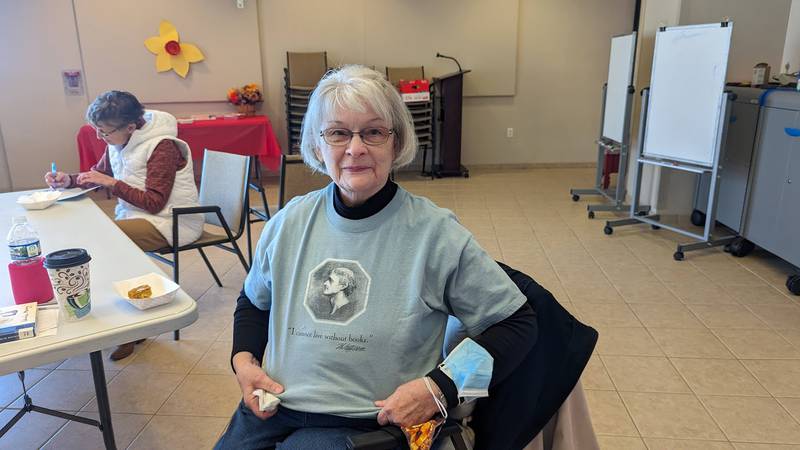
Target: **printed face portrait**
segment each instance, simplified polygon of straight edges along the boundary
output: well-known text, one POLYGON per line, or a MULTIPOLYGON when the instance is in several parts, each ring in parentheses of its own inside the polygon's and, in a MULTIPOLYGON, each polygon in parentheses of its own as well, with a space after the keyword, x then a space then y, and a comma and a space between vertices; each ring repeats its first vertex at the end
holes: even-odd
POLYGON ((315 322, 327 323, 339 325, 346 325, 365 312, 369 294, 370 276, 357 261, 333 259, 326 259, 309 273, 308 281, 304 301, 305 308, 315 322))

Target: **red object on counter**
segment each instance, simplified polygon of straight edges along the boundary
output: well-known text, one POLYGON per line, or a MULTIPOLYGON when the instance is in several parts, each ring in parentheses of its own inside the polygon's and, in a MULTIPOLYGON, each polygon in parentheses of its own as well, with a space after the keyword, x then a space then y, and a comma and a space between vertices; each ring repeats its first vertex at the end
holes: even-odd
POLYGON ((400 93, 409 93, 426 92, 430 91, 429 81, 424 79, 418 80, 400 80, 398 84, 398 88, 400 93))
POLYGON ((13 296, 16 304, 22 304, 32 302, 45 303, 52 299, 54 295, 50 279, 47 271, 43 266, 43 257, 37 257, 35 261, 31 263, 18 265, 12 262, 8 264, 8 268, 12 291, 13 296))
MULTIPOLYGON (((281 149, 268 118, 262 115, 233 119, 196 120, 192 123, 178 124, 178 137, 188 143, 191 149, 193 160, 202 160, 205 149, 249 156, 258 156, 261 164, 273 171, 278 171, 280 164, 281 149)), ((95 130, 89 125, 83 125, 77 135, 77 142, 81 172, 87 171, 101 159, 107 143, 97 138, 95 130)))

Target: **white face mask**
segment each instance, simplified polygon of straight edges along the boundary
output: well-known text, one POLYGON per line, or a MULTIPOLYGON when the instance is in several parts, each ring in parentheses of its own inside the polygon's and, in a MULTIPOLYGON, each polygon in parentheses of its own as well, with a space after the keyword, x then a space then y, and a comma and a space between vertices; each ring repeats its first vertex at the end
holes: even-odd
POLYGON ((493 369, 493 358, 485 349, 470 338, 466 338, 454 348, 443 362, 439 366, 440 370, 453 380, 457 388, 459 397, 469 400, 488 396, 488 389, 491 381, 493 369))

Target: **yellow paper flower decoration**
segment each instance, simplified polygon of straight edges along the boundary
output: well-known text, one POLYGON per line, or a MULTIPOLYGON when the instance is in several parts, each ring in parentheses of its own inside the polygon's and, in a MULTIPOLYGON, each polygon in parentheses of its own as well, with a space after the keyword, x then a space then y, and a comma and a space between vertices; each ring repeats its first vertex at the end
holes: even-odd
POLYGON ((156 55, 156 68, 158 72, 173 70, 182 77, 185 78, 189 70, 190 63, 198 62, 203 60, 204 56, 197 46, 189 43, 179 41, 178 33, 173 24, 168 21, 164 20, 159 24, 159 36, 153 36, 146 39, 144 43, 147 49, 152 53, 156 55))

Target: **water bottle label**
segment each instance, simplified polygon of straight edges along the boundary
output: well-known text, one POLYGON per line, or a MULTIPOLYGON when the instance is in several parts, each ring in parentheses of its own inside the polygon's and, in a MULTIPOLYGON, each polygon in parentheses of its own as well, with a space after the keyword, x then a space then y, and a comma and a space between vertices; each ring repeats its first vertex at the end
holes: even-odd
POLYGON ((41 255, 41 251, 39 241, 32 242, 19 245, 9 245, 10 253, 12 260, 23 260, 27 259, 34 258, 41 255))

